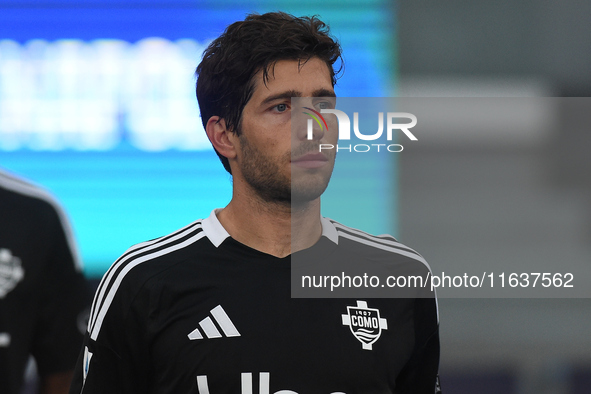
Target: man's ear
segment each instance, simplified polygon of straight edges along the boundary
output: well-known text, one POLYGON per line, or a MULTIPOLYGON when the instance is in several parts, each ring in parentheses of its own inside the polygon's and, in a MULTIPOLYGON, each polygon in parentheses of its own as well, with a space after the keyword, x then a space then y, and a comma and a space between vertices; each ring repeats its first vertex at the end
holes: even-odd
POLYGON ((233 132, 227 129, 225 121, 218 116, 211 116, 206 125, 206 133, 213 146, 219 154, 229 159, 235 158, 237 148, 234 143, 235 140, 233 132))

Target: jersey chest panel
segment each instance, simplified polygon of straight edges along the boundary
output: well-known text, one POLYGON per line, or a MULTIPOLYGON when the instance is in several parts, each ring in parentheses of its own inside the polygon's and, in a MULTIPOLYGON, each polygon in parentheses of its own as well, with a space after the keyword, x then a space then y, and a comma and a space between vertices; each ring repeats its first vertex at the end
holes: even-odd
POLYGON ((150 300, 146 340, 149 348, 151 370, 158 372, 150 376, 154 393, 167 391, 200 393, 253 393, 268 394, 282 391, 296 393, 388 393, 393 391, 395 378, 412 352, 414 338, 412 303, 406 300, 290 299, 290 261, 240 261, 222 258, 212 262, 188 258, 150 281, 146 288, 150 300), (368 351, 344 321, 350 312, 348 307, 356 308, 359 302, 366 303, 368 309, 377 310, 381 319, 387 320, 387 328, 378 328, 379 336, 368 351))

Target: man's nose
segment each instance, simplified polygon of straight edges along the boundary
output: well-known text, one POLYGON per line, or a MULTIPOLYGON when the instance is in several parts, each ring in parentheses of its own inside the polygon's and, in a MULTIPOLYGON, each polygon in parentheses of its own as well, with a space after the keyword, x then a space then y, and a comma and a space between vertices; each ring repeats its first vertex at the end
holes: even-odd
POLYGON ((297 121, 297 138, 300 140, 318 140, 322 139, 326 131, 326 125, 324 120, 321 115, 318 114, 308 108, 302 108, 302 116, 297 121))

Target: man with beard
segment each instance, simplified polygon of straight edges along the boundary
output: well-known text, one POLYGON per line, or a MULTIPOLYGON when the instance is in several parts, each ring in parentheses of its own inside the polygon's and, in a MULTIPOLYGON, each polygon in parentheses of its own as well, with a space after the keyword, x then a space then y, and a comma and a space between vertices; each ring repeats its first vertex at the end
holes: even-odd
POLYGON ((336 119, 329 119, 329 129, 315 129, 310 140, 305 127, 292 127, 292 114, 302 112, 292 106, 292 97, 301 97, 307 107, 334 108, 335 62, 340 59, 340 47, 328 34, 328 28, 318 18, 298 18, 282 13, 247 16, 245 21, 231 24, 221 36, 209 45, 197 70, 197 95, 206 132, 225 169, 233 175, 233 197, 226 207, 170 235, 132 247, 105 274, 94 301, 84 347, 72 393, 255 393, 433 393, 436 389, 439 349, 437 312, 434 299, 291 299, 290 294, 291 255, 317 252, 328 257, 352 253, 384 256, 424 267, 422 257, 388 237, 376 238, 320 216, 320 196, 327 186, 334 164, 335 155, 319 152, 319 143, 336 144, 336 119), (366 314, 368 325, 379 321, 380 331, 368 343, 351 334, 350 324, 360 318, 350 312, 366 314))

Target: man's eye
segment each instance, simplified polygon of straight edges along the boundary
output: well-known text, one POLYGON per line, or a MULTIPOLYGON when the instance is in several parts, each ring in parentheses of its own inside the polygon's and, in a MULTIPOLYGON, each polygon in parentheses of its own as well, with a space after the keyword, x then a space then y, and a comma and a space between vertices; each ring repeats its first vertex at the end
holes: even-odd
POLYGON ((323 102, 319 102, 315 105, 320 109, 328 109, 332 107, 331 104, 331 103, 324 101, 323 102))
POLYGON ((285 104, 279 104, 275 106, 276 110, 280 112, 283 112, 287 110, 287 105, 285 104))

